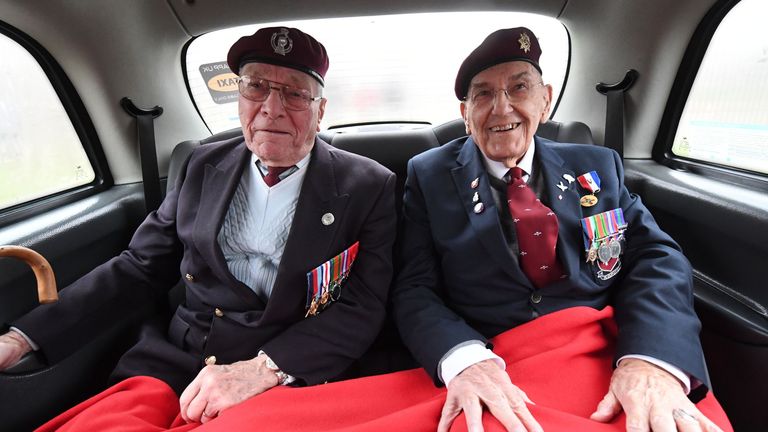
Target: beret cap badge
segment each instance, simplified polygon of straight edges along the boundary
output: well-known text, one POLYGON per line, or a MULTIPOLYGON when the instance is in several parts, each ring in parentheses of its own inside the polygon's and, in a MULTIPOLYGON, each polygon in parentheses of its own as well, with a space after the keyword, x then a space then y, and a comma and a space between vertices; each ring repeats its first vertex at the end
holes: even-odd
POLYGON ((287 28, 283 28, 276 32, 272 34, 271 41, 271 45, 275 53, 285 56, 287 54, 292 50, 293 46, 293 42, 289 35, 289 31, 287 28))
POLYGON ((530 51, 531 47, 531 42, 530 38, 527 33, 523 32, 518 40, 520 44, 520 49, 527 53, 530 51))

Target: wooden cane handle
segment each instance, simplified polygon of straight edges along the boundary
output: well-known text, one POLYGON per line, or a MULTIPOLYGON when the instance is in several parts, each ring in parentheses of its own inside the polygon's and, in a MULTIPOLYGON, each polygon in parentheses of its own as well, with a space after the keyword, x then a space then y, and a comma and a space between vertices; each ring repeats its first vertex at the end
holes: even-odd
POLYGON ((36 278, 39 301, 42 304, 52 303, 58 300, 58 295, 56 283, 53 271, 48 262, 42 255, 26 247, 6 245, 7 246, 0 246, 0 257, 5 256, 20 259, 30 266, 33 271, 36 278))

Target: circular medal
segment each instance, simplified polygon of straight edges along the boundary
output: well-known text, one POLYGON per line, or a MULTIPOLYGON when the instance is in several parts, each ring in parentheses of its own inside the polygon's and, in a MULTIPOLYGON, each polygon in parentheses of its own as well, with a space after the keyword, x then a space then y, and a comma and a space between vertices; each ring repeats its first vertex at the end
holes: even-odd
POLYGON ((607 263, 611 258, 611 253, 610 248, 608 244, 608 242, 603 242, 598 249, 597 253, 598 257, 599 260, 603 263, 607 263))
POLYGON ((581 206, 586 207, 591 207, 595 205, 598 201, 598 199, 595 195, 590 194, 586 195, 585 195, 580 198, 580 202, 581 206))
POLYGON ((609 246, 611 258, 617 258, 620 256, 621 252, 621 246, 619 241, 615 238, 614 238, 609 242, 609 246))
POLYGON ((597 249, 593 248, 590 248, 587 255, 587 261, 590 262, 594 262, 597 258, 597 249))

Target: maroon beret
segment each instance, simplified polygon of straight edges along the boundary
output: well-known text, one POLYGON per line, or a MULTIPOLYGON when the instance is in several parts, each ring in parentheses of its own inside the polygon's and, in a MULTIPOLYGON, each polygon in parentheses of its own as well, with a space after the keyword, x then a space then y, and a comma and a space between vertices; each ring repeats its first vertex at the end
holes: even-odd
POLYGON ((498 30, 492 33, 464 60, 459 69, 455 83, 455 93, 458 99, 462 100, 466 97, 472 78, 482 71, 498 64, 513 61, 525 61, 532 64, 541 74, 541 69, 538 63, 541 53, 541 49, 536 36, 532 31, 524 27, 498 30))
POLYGON ((227 56, 227 62, 232 72, 239 75, 239 70, 244 64, 252 62, 266 63, 295 69, 308 74, 324 85, 324 77, 330 65, 325 47, 311 36, 295 28, 282 27, 261 28, 252 35, 242 37, 232 45, 227 56))

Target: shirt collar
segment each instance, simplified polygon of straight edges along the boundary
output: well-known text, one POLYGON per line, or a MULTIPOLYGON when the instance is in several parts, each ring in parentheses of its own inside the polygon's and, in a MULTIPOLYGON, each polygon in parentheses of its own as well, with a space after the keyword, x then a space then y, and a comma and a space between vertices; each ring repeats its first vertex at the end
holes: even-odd
MULTIPOLYGON (((505 178, 507 175, 510 168, 506 167, 502 162, 495 161, 490 159, 481 151, 485 166, 489 174, 495 178, 506 181, 505 178)), ((526 181, 532 175, 533 165, 533 160, 535 152, 535 140, 532 139, 531 143, 527 151, 517 165, 519 167, 527 174, 522 177, 526 181)))
MULTIPOLYGON (((250 167, 253 175, 265 176, 268 172, 267 166, 261 162, 257 156, 253 153, 251 153, 251 162, 250 167)), ((311 159, 311 150, 306 156, 297 163, 296 163, 292 169, 289 169, 280 175, 280 178, 283 179, 288 176, 299 170, 304 169, 308 164, 311 159)))

